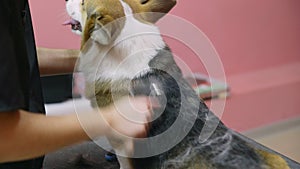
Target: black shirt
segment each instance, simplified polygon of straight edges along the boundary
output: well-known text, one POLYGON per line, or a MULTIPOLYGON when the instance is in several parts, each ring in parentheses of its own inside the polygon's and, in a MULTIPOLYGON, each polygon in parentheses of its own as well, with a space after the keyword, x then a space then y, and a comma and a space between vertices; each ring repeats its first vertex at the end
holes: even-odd
MULTIPOLYGON (((41 113, 45 113, 40 83, 40 78, 36 53, 35 44, 32 26, 29 8, 28 5, 27 0, 0 0, 0 112, 7 112, 22 109, 32 112, 41 113)), ((12 163, 0 164, 0 169, 41 169, 42 167, 43 157, 36 159, 12 163)))

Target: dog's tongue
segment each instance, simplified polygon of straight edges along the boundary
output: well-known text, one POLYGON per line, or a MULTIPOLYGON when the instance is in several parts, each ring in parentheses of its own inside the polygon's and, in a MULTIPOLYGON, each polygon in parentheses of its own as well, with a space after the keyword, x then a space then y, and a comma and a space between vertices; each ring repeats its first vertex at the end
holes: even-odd
POLYGON ((68 20, 61 24, 64 25, 74 25, 79 24, 79 22, 73 19, 69 19, 71 20, 68 20))

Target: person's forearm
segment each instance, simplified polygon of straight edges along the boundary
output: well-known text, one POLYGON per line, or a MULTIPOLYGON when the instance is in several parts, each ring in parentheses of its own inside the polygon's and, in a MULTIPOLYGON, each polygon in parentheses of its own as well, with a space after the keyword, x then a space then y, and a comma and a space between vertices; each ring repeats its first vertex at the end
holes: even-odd
POLYGON ((100 110, 92 108, 83 112, 75 114, 62 116, 47 116, 40 114, 35 114, 21 110, 13 112, 0 112, 0 163, 5 162, 9 162, 29 159, 34 158, 70 145, 102 136, 106 136, 120 140, 126 141, 138 137, 145 137, 147 134, 148 122, 151 117, 152 112, 148 98, 130 98, 124 97, 113 104, 100 110))
MULTIPOLYGON (((90 139, 82 128, 78 120, 76 115, 72 115, 55 117, 51 117, 43 115, 30 113, 20 110, 21 111, 6 113, 0 113, 0 122, 1 126, 0 131, 0 163, 3 162, 15 161, 28 159, 40 156, 63 147, 84 141, 90 139)), ((102 122, 103 127, 98 125, 102 125, 97 123, 98 130, 102 128, 102 131, 97 130, 97 134, 101 135, 105 134, 105 127, 102 122)), ((91 126, 93 126, 93 120, 91 120, 91 126)), ((98 118, 99 116, 95 117, 98 118)))
POLYGON ((76 62, 79 55, 79 50, 63 49, 55 49, 41 48, 37 48, 37 52, 39 65, 41 75, 51 75, 60 74, 73 73, 76 62))

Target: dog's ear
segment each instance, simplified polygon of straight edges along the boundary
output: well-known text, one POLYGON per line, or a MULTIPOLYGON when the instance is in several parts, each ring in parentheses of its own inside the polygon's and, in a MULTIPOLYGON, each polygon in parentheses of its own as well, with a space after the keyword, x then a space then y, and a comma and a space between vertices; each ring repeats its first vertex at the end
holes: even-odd
POLYGON ((136 15, 141 18, 145 21, 153 23, 157 22, 160 19, 173 8, 176 4, 176 0, 124 0, 133 10, 134 13, 139 15, 136 15))

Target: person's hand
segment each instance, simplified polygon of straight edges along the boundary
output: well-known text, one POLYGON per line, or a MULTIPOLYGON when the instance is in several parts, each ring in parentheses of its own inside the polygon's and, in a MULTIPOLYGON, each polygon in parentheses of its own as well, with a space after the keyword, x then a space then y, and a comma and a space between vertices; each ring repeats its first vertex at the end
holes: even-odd
POLYGON ((152 112, 151 107, 151 103, 149 99, 145 97, 140 97, 136 98, 123 98, 117 101, 105 109, 107 111, 103 111, 102 115, 104 119, 108 125, 108 129, 106 135, 114 137, 123 136, 131 137, 135 138, 146 137, 149 127, 149 123, 151 120, 152 112))

